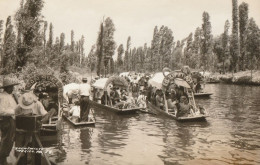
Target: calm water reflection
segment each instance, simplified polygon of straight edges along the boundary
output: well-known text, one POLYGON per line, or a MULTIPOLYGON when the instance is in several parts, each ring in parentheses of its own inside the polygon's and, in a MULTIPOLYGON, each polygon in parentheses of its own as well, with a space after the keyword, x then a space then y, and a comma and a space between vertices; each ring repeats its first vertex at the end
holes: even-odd
POLYGON ((193 164, 260 164, 260 87, 251 87, 219 84, 206 85, 205 90, 214 93, 210 99, 202 99, 196 100, 198 104, 202 105, 209 110, 210 116, 206 122, 200 123, 178 123, 171 119, 160 116, 155 116, 147 114, 143 114, 127 116, 120 116, 110 112, 105 112, 101 110, 96 110, 95 113, 97 122, 95 127, 75 129, 70 125, 64 121, 62 130, 59 134, 55 143, 49 145, 47 149, 52 151, 51 158, 60 164, 83 164, 120 165, 127 164, 141 165, 146 164, 150 165, 193 164))

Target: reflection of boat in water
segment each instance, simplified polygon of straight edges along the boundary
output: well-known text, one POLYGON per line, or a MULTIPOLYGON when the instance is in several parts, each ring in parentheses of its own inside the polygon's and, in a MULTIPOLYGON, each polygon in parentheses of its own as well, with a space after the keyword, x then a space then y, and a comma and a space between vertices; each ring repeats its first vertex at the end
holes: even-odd
MULTIPOLYGON (((99 109, 107 110, 118 113, 119 114, 130 114, 135 113, 141 108, 133 104, 126 101, 122 101, 119 97, 118 91, 120 88, 120 94, 124 90, 127 94, 128 90, 128 82, 123 77, 113 76, 109 78, 103 78, 96 80, 96 81, 93 85, 92 83, 93 93, 93 101, 90 101, 91 105, 92 106, 96 107, 99 109), (117 92, 118 98, 116 99, 118 99, 116 103, 115 102, 111 96, 111 92, 117 92), (114 91, 111 91, 113 87, 114 91)), ((126 96, 130 98, 132 96, 126 96)))
MULTIPOLYGON (((173 71, 175 72, 171 72, 167 75, 164 74, 166 73, 158 73, 154 75, 155 76, 151 78, 148 83, 153 87, 154 91, 161 91, 162 93, 161 94, 163 98, 163 104, 159 105, 154 100, 150 99, 151 102, 148 102, 148 106, 149 110, 154 111, 158 114, 162 114, 172 118, 178 121, 184 122, 187 121, 205 121, 208 113, 207 112, 205 108, 199 107, 196 105, 193 92, 191 86, 192 81, 186 74, 181 71, 173 71), (171 103, 171 106, 168 102, 168 100, 173 101, 170 99, 172 99, 169 93, 175 93, 174 95, 175 101, 171 103), (185 114, 183 115, 182 107, 185 107, 182 105, 187 105, 186 106, 185 114), (184 103, 181 98, 184 98, 182 97, 187 98, 185 104, 184 103), (181 92, 181 94, 178 99, 178 95, 180 94, 181 92)), ((160 93, 158 93, 154 92, 154 95, 160 95, 160 93)))
POLYGON ((203 93, 205 92, 201 92, 199 93, 194 93, 194 97, 196 98, 205 97, 209 97, 214 93, 205 93, 207 92, 203 93))

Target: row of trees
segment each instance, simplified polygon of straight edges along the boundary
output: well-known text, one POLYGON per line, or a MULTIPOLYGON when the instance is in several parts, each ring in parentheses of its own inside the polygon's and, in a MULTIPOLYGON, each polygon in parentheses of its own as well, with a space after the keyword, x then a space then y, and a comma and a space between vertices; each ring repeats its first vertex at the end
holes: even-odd
POLYGON ((43 20, 43 17, 41 13, 44 4, 42 0, 21 0, 20 7, 16 13, 14 17, 14 23, 12 23, 11 15, 7 18, 5 26, 5 31, 3 32, 3 26, 4 21, 0 19, 0 43, 1 63, 2 73, 5 74, 16 72, 16 68, 22 67, 28 64, 33 63, 37 66, 41 65, 45 65, 53 67, 56 69, 61 66, 61 71, 66 71, 68 66, 71 65, 82 67, 87 65, 84 48, 85 37, 83 36, 77 41, 74 40, 74 30, 71 31, 71 44, 65 44, 65 34, 61 32, 60 36, 55 38, 53 33, 54 27, 50 22, 48 28, 48 22, 43 20), (47 40, 47 33, 49 27, 49 35, 47 40), (2 33, 4 33, 4 36, 2 40, 2 33))
POLYGON ((86 66, 99 75, 111 74, 124 71, 150 72, 161 71, 164 67, 168 67, 172 69, 178 69, 184 65, 189 65, 191 68, 215 71, 237 71, 249 69, 259 69, 260 65, 260 30, 253 18, 248 19, 248 4, 242 2, 238 7, 237 0, 232 0, 232 31, 230 35, 230 24, 227 19, 222 34, 214 37, 211 31, 210 13, 203 12, 202 17, 202 26, 196 28, 194 33, 190 33, 187 37, 182 40, 174 41, 173 31, 166 26, 155 27, 153 33, 153 38, 149 46, 146 42, 143 46, 137 47, 131 47, 131 36, 127 38, 126 46, 120 44, 117 46, 114 40, 115 26, 111 18, 104 19, 101 23, 96 43, 92 47, 87 57, 85 55, 84 47, 85 37, 83 36, 77 41, 74 40, 74 31, 72 30, 70 36, 71 44, 65 44, 65 34, 61 33, 54 42, 53 25, 43 20, 41 12, 44 5, 42 0, 21 0, 20 8, 15 15, 13 24, 10 15, 7 19, 5 26, 5 31, 3 31, 4 21, 0 21, 0 51, 2 59, 2 71, 7 74, 11 72, 15 72, 17 67, 23 67, 29 63, 33 63, 37 65, 47 65, 56 69, 59 67, 62 73, 68 71, 68 66, 72 65, 80 67, 86 66), (118 58, 113 58, 115 54, 118 58), (1 37, 4 32, 3 40, 1 37), (47 31, 49 35, 47 40, 47 31))
MULTIPOLYGON (((260 30, 253 18, 248 19, 248 4, 242 2, 238 8, 237 0, 232 0, 233 7, 232 10, 232 30, 231 34, 229 33, 230 23, 227 19, 223 28, 223 33, 219 36, 213 37, 211 30, 210 14, 203 11, 202 18, 202 25, 195 30, 194 34, 190 33, 187 37, 180 41, 175 42, 172 30, 166 26, 154 27, 153 38, 149 47, 145 42, 144 46, 131 48, 131 38, 129 35, 125 48, 121 43, 117 49, 117 59, 114 63, 113 69, 109 69, 119 72, 126 71, 148 72, 161 71, 164 67, 168 67, 172 69, 179 69, 182 65, 187 65, 195 69, 228 72, 226 71, 235 72, 248 69, 259 69, 260 65, 260 30)), ((97 63, 97 74, 103 73, 105 72, 100 72, 100 65, 106 66, 108 64, 104 64, 103 58, 110 57, 106 62, 113 61, 112 54, 108 55, 100 52, 100 49, 110 49, 114 51, 115 47, 114 43, 110 48, 102 48, 102 45, 100 41, 100 36, 102 36, 102 24, 98 41, 96 47, 99 49, 94 53, 92 49, 90 58, 95 60, 95 54, 96 54, 96 59, 99 59, 97 63)), ((92 70, 96 66, 92 64, 92 70)), ((112 22, 110 18, 108 19, 112 22)))

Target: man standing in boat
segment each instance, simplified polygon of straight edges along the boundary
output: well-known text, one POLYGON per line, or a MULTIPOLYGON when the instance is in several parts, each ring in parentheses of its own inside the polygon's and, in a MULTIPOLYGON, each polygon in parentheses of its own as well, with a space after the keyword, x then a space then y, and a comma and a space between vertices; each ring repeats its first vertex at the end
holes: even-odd
POLYGON ((88 121, 89 109, 90 111, 89 104, 89 100, 91 88, 89 84, 88 83, 87 84, 88 80, 87 78, 82 78, 82 84, 79 85, 80 104, 80 121, 88 121))
POLYGON ((12 79, 8 78, 4 78, 3 83, 3 84, 0 88, 1 89, 2 87, 4 91, 0 94, 0 127, 1 133, 0 152, 0 164, 7 164, 6 160, 10 153, 13 146, 14 139, 15 133, 15 121, 14 123, 15 108, 17 107, 17 103, 12 93, 15 85, 18 85, 18 83, 15 83, 12 79))

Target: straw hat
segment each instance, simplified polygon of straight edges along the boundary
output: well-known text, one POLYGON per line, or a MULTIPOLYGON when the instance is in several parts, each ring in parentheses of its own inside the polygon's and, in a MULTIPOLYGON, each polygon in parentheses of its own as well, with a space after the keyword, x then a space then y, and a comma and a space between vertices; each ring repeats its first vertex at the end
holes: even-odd
POLYGON ((35 96, 34 94, 29 92, 30 93, 26 93, 19 97, 18 102, 21 108, 26 109, 31 109, 36 101, 37 101, 35 96))
POLYGON ((3 88, 11 86, 14 86, 20 84, 14 81, 16 80, 9 78, 4 78, 3 80, 3 84, 1 87, 0 85, 0 89, 3 88))

